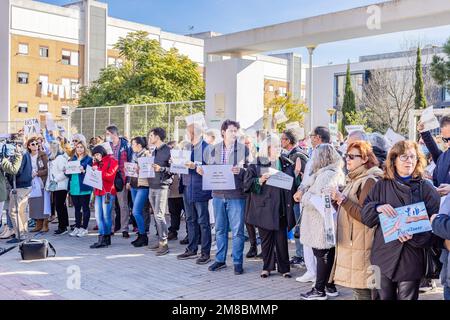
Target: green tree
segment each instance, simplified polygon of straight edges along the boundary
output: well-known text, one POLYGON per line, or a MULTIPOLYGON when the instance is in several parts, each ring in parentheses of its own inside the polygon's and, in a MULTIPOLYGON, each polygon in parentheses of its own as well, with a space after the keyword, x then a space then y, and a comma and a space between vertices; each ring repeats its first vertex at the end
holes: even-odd
MULTIPOLYGON (((363 125, 364 127, 365 132, 371 132, 374 130, 368 126, 368 118, 366 113, 362 111, 353 111, 349 113, 347 113, 347 117, 348 125, 363 125)), ((345 131, 345 127, 341 129, 345 131)))
POLYGON ((128 34, 125 38, 120 38, 114 48, 119 51, 124 62, 121 67, 109 66, 101 71, 99 79, 93 82, 90 86, 82 88, 79 103, 79 107, 90 107, 163 102, 197 100, 204 99, 205 94, 204 83, 198 69, 198 65, 192 61, 186 56, 180 55, 176 49, 164 50, 156 40, 149 40, 147 32, 139 31, 128 34))
POLYGON ((431 72, 434 79, 438 84, 442 86, 446 86, 447 90, 450 90, 450 37, 442 49, 447 56, 446 60, 442 57, 434 56, 431 66, 431 72))
POLYGON ((293 99, 291 93, 289 93, 285 96, 277 96, 270 101, 265 107, 264 114, 265 119, 268 119, 269 111, 271 108, 273 111, 273 115, 281 110, 283 110, 288 120, 287 122, 276 125, 278 132, 284 131, 286 123, 293 122, 299 122, 300 126, 303 126, 304 122, 305 115, 308 111, 308 108, 304 102, 298 99, 293 99))
POLYGON ((342 108, 342 116, 343 114, 342 123, 342 128, 345 128, 345 126, 350 125, 350 121, 349 116, 350 116, 352 112, 356 112, 356 108, 355 95, 352 88, 351 82, 350 65, 350 61, 348 61, 346 78, 345 89, 344 98, 342 108))
POLYGON ((427 102, 425 97, 424 88, 423 72, 422 67, 421 49, 418 46, 417 51, 417 57, 415 74, 416 78, 415 87, 415 109, 425 109, 427 106, 427 102))

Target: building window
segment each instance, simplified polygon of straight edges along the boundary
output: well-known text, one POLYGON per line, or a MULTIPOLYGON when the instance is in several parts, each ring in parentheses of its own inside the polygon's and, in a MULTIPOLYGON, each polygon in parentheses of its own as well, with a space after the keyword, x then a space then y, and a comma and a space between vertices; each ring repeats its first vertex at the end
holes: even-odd
POLYGON ((274 87, 273 86, 269 86, 269 87, 268 91, 271 92, 275 91, 274 90, 274 87))
POLYGON ((23 102, 19 102, 21 103, 18 103, 18 112, 21 113, 28 113, 28 103, 23 102))
POLYGON ((63 50, 62 53, 62 64, 67 65, 78 66, 79 64, 79 54, 77 51, 73 51, 63 50))
MULTIPOLYGON (((341 75, 335 75, 335 106, 339 106, 342 107, 345 91, 346 73, 341 75)), ((356 102, 361 101, 363 94, 363 87, 365 78, 365 74, 361 73, 351 74, 351 83, 353 91, 355 94, 356 102)))
POLYGON ((44 112, 48 112, 48 104, 39 104, 39 112, 44 113, 44 112))
POLYGON ((44 75, 40 75, 39 78, 39 82, 41 85, 45 83, 48 83, 48 76, 44 75))
POLYGON ((41 47, 39 48, 40 56, 40 57, 47 58, 49 57, 49 48, 47 47, 41 47))
POLYGON ((29 53, 29 49, 28 44, 20 43, 19 46, 19 54, 24 55, 28 55, 29 53))
POLYGON ((28 84, 29 82, 29 75, 28 73, 20 72, 17 75, 19 85, 20 84, 28 84))
POLYGON ((110 66, 114 66, 118 68, 121 68, 123 65, 123 60, 119 58, 109 57, 108 58, 108 65, 110 66))
POLYGON ((279 96, 286 96, 287 92, 286 88, 284 87, 280 87, 279 90, 279 96))

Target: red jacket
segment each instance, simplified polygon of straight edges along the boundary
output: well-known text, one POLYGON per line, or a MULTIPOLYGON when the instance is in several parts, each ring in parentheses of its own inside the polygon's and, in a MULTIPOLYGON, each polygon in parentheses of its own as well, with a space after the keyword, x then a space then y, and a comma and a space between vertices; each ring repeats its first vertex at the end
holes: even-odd
POLYGON ((103 189, 104 190, 94 189, 94 194, 97 196, 102 196, 106 194, 106 193, 110 193, 115 196, 117 194, 116 190, 114 186, 114 181, 116 174, 118 170, 118 161, 114 159, 111 155, 106 155, 108 156, 103 157, 101 162, 94 161, 92 166, 97 166, 97 170, 102 171, 103 189))

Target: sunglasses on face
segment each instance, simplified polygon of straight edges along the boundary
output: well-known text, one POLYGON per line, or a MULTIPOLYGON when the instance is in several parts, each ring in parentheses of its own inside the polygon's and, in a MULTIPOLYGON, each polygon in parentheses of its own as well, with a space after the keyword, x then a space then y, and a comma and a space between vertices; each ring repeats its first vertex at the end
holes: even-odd
POLYGON ((39 146, 39 144, 34 142, 29 144, 31 145, 29 146, 39 146))
POLYGON ((346 154, 346 158, 352 160, 354 160, 356 158, 362 158, 362 156, 360 155, 350 154, 346 154))
POLYGON ((443 137, 441 138, 444 143, 448 143, 450 140, 450 138, 443 137))

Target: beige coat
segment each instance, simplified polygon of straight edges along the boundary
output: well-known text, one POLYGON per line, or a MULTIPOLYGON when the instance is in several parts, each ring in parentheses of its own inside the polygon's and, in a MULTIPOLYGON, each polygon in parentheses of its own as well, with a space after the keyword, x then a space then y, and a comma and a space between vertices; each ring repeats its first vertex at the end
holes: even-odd
POLYGON ((351 172, 347 180, 347 184, 343 192, 348 199, 339 207, 337 221, 337 241, 335 261, 331 277, 336 284, 346 287, 358 289, 367 289, 369 277, 374 273, 370 270, 370 256, 374 235, 374 229, 369 228, 360 222, 360 214, 365 198, 370 190, 382 174, 382 171, 376 167, 368 170, 363 167, 352 177, 351 172))

